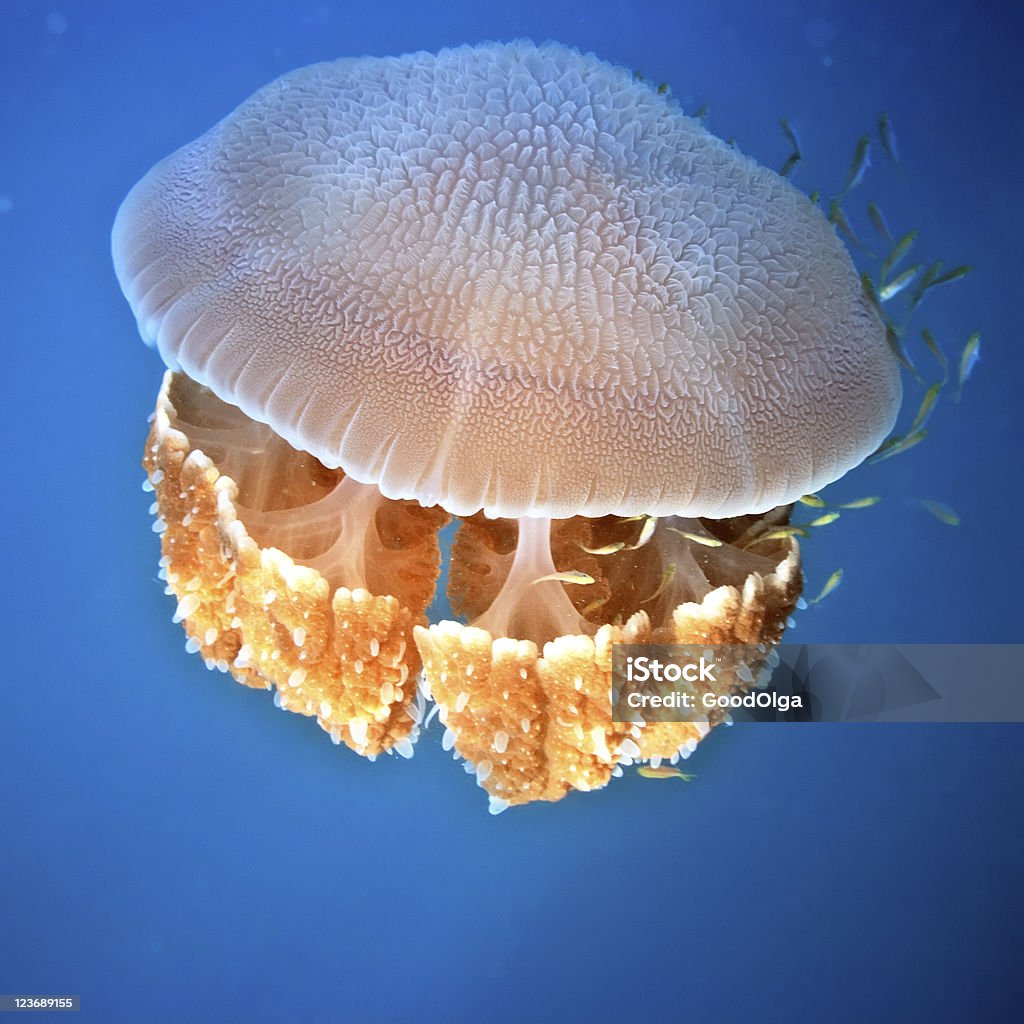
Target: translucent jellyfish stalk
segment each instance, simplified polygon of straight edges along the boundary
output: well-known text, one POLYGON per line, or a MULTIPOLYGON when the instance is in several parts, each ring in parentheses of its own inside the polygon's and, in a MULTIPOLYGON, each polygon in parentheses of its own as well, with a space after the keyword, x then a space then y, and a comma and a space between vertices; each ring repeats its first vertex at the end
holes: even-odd
POLYGON ((497 596, 485 612, 471 623, 474 627, 488 631, 493 638, 514 637, 532 641, 540 646, 557 636, 592 633, 597 630, 579 614, 565 591, 566 582, 549 578, 557 573, 551 550, 551 534, 552 522, 550 518, 521 517, 518 521, 518 534, 512 566, 497 596))

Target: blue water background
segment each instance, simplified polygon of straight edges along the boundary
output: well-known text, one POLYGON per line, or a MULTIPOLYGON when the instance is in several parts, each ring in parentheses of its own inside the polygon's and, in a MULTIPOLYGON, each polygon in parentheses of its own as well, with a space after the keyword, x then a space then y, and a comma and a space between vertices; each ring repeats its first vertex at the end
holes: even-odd
POLYGON ((926 321, 951 351, 981 328, 984 354, 961 404, 941 407, 926 445, 838 483, 836 497, 886 496, 880 507, 847 515, 805 549, 810 590, 839 565, 848 570, 842 588, 800 619, 789 639, 828 642, 1021 642, 1022 258, 1021 14, 1007 3, 649 2, 400 4, 183 2, 171 4, 7 0, 0 9, 0 404, 3 458, 0 749, 0 991, 81 993, 81 1021, 420 1021, 997 1020, 1022 994, 1022 736, 1020 726, 756 726, 717 733, 692 758, 693 784, 625 778, 602 792, 488 817, 484 797, 428 732, 411 763, 392 757, 372 765, 331 744, 313 723, 275 712, 268 694, 247 691, 189 658, 156 574, 157 549, 137 462, 162 368, 140 341, 111 269, 107 236, 119 200, 154 162, 200 133, 276 74, 337 55, 392 54, 492 38, 558 38, 667 82, 687 109, 711 103, 710 128, 774 167, 788 156, 778 116, 797 124, 808 158, 795 179, 804 188, 838 189, 858 137, 887 109, 897 129, 903 172, 888 170, 881 155, 849 208, 859 230, 871 233, 862 203, 876 198, 897 232, 919 227, 921 256, 975 264, 973 277, 928 299, 926 321), (964 518, 952 529, 903 499, 942 499, 964 518))

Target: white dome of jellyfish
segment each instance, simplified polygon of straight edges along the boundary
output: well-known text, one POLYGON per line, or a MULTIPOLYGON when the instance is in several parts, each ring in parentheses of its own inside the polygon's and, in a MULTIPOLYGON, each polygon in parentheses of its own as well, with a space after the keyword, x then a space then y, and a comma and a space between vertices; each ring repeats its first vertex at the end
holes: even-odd
POLYGON ((604 786, 626 764, 687 756, 715 721, 615 725, 609 714, 611 645, 621 642, 778 644, 802 588, 798 539, 786 526, 793 501, 832 482, 877 450, 897 420, 901 374, 881 316, 830 221, 800 190, 707 132, 672 100, 620 68, 556 44, 515 43, 319 64, 285 75, 149 172, 124 201, 113 231, 114 264, 143 336, 168 364, 143 461, 155 494, 165 576, 193 650, 246 685, 274 689, 279 706, 315 718, 332 738, 362 755, 411 754, 433 701, 445 738, 490 795, 492 810, 604 786), (426 619, 446 561, 447 596, 458 621, 426 619), (438 533, 455 519, 455 541, 443 552, 438 533))

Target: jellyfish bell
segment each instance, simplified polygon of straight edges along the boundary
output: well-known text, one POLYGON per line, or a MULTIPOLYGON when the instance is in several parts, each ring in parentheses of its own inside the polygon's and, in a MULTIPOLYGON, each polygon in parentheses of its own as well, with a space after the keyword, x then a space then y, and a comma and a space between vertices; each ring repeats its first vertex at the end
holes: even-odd
POLYGON ((263 89, 203 136, 154 168, 127 197, 114 226, 114 265, 146 339, 166 360, 300 449, 391 497, 441 505, 456 515, 587 517, 642 514, 725 517, 769 510, 836 479, 878 445, 895 419, 900 379, 880 323, 833 228, 797 188, 726 145, 625 71, 560 46, 518 43, 316 65, 293 72, 263 89))
POLYGON ((168 580, 194 646, 245 682, 276 686, 281 706, 316 716, 335 737, 363 753, 410 749, 429 693, 452 739, 499 806, 602 785, 622 760, 674 755, 701 737, 696 725, 617 729, 607 715, 610 646, 625 639, 777 641, 800 588, 797 542, 769 528, 785 523, 787 503, 836 479, 876 448, 892 426, 900 401, 899 368, 845 249, 820 211, 786 181, 727 146, 627 72, 559 45, 515 42, 382 59, 344 60, 297 70, 260 91, 206 134, 156 166, 126 198, 113 228, 114 267, 143 334, 169 365, 145 459, 158 499, 168 580), (449 598, 466 625, 425 621, 442 560, 437 534, 451 515, 461 520, 449 561, 449 598))

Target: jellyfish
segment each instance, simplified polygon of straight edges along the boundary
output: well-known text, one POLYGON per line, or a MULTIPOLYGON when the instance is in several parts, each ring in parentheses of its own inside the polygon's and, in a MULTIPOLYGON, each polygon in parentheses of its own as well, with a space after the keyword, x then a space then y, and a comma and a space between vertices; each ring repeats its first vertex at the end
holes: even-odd
POLYGON ((387 58, 346 59, 299 69, 266 86, 200 138, 156 165, 125 198, 112 231, 114 267, 142 334, 167 364, 143 458, 162 544, 162 569, 192 650, 245 685, 273 689, 278 706, 310 717, 359 755, 411 754, 432 704, 451 748, 489 793, 492 810, 602 787, 627 763, 686 757, 716 722, 613 723, 608 706, 612 646, 625 642, 778 644, 802 587, 798 541, 785 528, 793 501, 840 477, 874 451, 893 425, 901 399, 899 367, 845 248, 819 209, 788 182, 727 145, 630 72, 564 46, 517 41, 387 58), (453 615, 440 619, 430 611, 443 577, 453 615))

